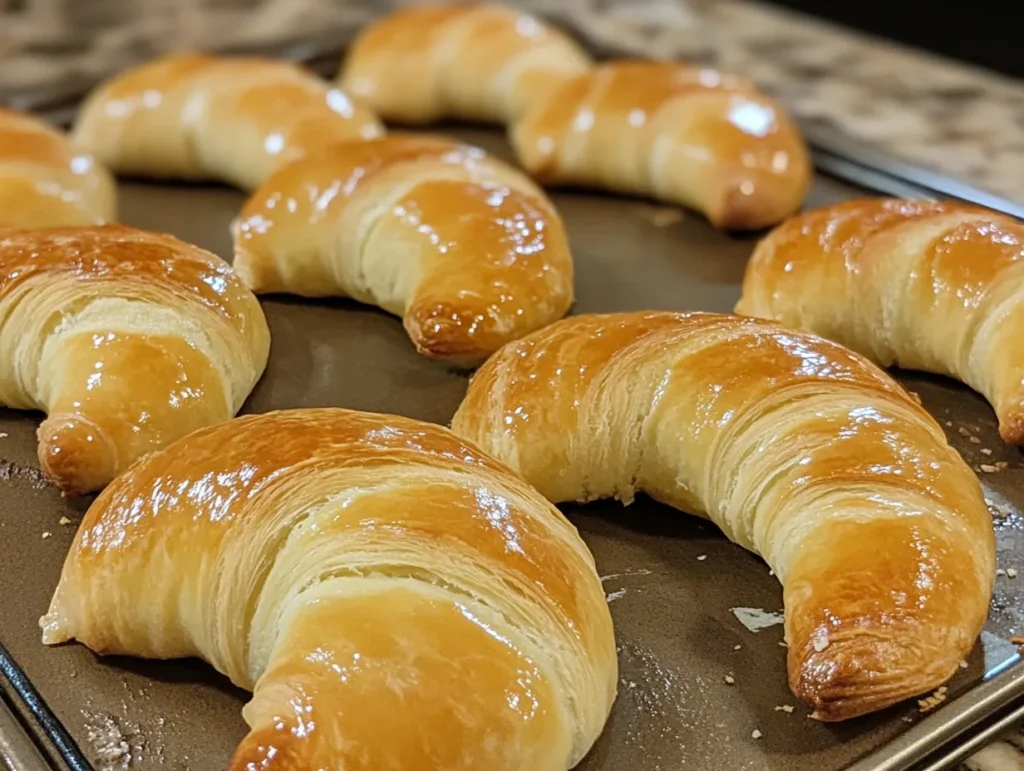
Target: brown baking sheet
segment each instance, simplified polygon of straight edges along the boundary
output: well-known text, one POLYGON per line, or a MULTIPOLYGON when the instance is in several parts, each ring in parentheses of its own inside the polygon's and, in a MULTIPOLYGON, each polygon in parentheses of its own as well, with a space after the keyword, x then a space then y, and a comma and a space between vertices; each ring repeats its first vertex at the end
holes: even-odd
MULTIPOLYGON (((1019 452, 1000 443, 993 414, 980 397, 948 380, 908 374, 899 376, 945 426, 952 442, 979 472, 996 512, 1000 568, 1021 571, 1020 577, 1000 576, 986 634, 949 687, 947 702, 926 718, 913 703, 837 726, 814 722, 787 689, 781 624, 752 632, 736 618, 734 607, 781 611, 781 588, 760 560, 727 542, 710 524, 643 499, 626 508, 612 501, 565 508, 596 556, 617 628, 621 670, 619 697, 602 738, 580 768, 589 771, 670 771, 674 769, 767 769, 791 771, 839 769, 874 753, 922 719, 938 726, 957 711, 956 699, 1017 658, 1010 638, 1022 630, 1021 589, 1024 585, 1024 469, 1019 452)), ((88 500, 63 500, 37 470, 34 432, 41 416, 0 409, 0 640, 97 769, 156 769, 200 771, 222 769, 246 729, 239 713, 246 696, 199 662, 148 662, 119 658, 99 659, 78 644, 49 649, 40 645, 37 618, 45 611, 66 552, 88 500)), ((402 414, 446 424, 464 394, 466 375, 416 356, 398 320, 375 309, 344 301, 311 302, 273 297, 263 302, 274 338, 269 367, 244 411, 328 405, 402 414)), ((552 195, 567 222, 577 262, 577 312, 659 309, 731 310, 755 236, 733 237, 714 232, 701 217, 641 201, 569 191, 552 195)), ((122 184, 121 215, 128 224, 172 233, 230 258, 229 223, 244 201, 240 193, 220 187, 122 184)), ((866 193, 861 189, 820 177, 807 205, 818 206, 866 193)), ((509 157, 500 133, 462 129, 450 132, 509 157)))

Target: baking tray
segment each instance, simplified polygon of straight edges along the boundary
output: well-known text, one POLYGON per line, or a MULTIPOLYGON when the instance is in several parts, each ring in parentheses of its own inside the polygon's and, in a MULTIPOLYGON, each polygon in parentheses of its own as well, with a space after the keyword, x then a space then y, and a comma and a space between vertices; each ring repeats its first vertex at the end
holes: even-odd
MULTIPOLYGON (((817 771, 824 769, 906 769, 1024 692, 1024 679, 1011 638, 1024 628, 1021 597, 1024 583, 1024 472, 1019 451, 999 442, 994 416, 981 397, 951 381, 909 373, 897 374, 946 428, 951 441, 972 466, 1000 469, 980 476, 995 507, 1000 568, 1020 570, 1021 578, 1000 577, 983 638, 949 685, 946 702, 925 716, 913 702, 840 725, 813 721, 788 690, 781 624, 752 632, 736 618, 735 608, 781 611, 781 588, 762 561, 726 541, 711 524, 642 498, 626 508, 613 501, 563 507, 594 553, 616 625, 621 672, 619 695, 607 727, 580 771, 667 771, 678 769, 817 771)), ((54 767, 71 769, 201 771, 221 770, 246 730, 239 712, 247 696, 198 661, 160 662, 97 657, 81 646, 42 647, 37 619, 46 609, 67 549, 90 499, 63 499, 39 472, 34 446, 39 414, 0 410, 0 669, 10 681, 0 691, 54 767)), ((417 356, 396 317, 350 302, 264 298, 273 340, 269 367, 242 412, 329 405, 401 414, 446 424, 465 393, 467 374, 417 356)), ((576 261, 577 313, 654 309, 729 311, 738 297, 743 270, 757 237, 719 234, 697 215, 639 200, 571 191, 551 194, 567 224, 576 261)), ((130 225, 169 232, 230 259, 229 225, 245 197, 224 187, 126 182, 121 185, 121 220, 130 225)), ((807 205, 814 208, 870 192, 827 176, 817 177, 807 205)), ((451 127, 441 130, 510 158, 501 132, 451 127)))

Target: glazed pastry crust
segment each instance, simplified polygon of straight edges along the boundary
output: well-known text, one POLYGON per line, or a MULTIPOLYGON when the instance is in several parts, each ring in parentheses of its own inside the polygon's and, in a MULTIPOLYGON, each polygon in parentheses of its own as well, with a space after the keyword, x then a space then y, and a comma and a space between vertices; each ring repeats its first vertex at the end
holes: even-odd
POLYGON ((517 117, 529 103, 542 98, 563 82, 586 71, 591 65, 586 52, 568 36, 529 15, 492 2, 426 3, 399 9, 368 26, 353 42, 338 80, 347 92, 367 103, 385 119, 406 124, 422 124, 450 118, 505 124, 517 117))
POLYGON ((552 502, 617 498, 629 503, 638 491, 679 509, 711 518, 731 540, 764 557, 783 584, 790 684, 795 694, 825 720, 840 720, 871 712, 938 686, 955 672, 982 628, 993 589, 995 552, 992 523, 976 476, 947 442, 938 424, 882 370, 837 344, 766 321, 713 314, 654 312, 580 316, 563 320, 502 349, 477 372, 453 421, 453 431, 508 464, 552 502))
POLYGON ((969 205, 886 199, 868 199, 849 202, 803 214, 783 224, 760 242, 747 268, 737 313, 769 318, 831 338, 885 366, 895 365, 955 377, 980 393, 994 406, 1002 438, 1009 443, 1024 444, 1024 265, 1024 225, 1010 217, 969 205))
POLYGON ((92 151, 115 173, 132 176, 193 180, 218 180, 246 190, 254 188, 275 169, 309 151, 341 141, 372 138, 384 134, 384 128, 372 112, 305 69, 290 62, 248 57, 217 57, 178 53, 140 65, 112 78, 93 91, 82 107, 72 135, 77 144, 92 151))
POLYGON ((0 228, 35 228, 66 225, 77 226, 100 224, 116 219, 116 194, 113 178, 92 156, 75 148, 63 134, 37 118, 14 110, 0 108, 0 228))
POLYGON ((0 232, 0 405, 45 411, 47 415, 39 429, 39 461, 44 471, 66 493, 83 493, 101 488, 140 457, 196 429, 232 417, 240 407, 266 366, 270 336, 260 305, 223 261, 211 254, 171 237, 114 225, 101 227, 0 232))
POLYGON ((564 316, 573 301, 573 268, 566 231, 553 205, 528 177, 477 149, 438 137, 397 135, 373 141, 349 143, 311 154, 278 171, 252 195, 234 226, 235 268, 245 284, 258 293, 284 292, 306 296, 346 296, 380 307, 403 318, 405 328, 419 353, 462 365, 475 365, 503 344, 564 316))
POLYGON ((80 527, 43 626, 47 644, 77 639, 97 652, 160 658, 200 656, 254 696, 243 712, 252 731, 237 749, 230 769, 449 769, 453 771, 564 771, 577 763, 595 741, 610 710, 618 677, 610 613, 591 555, 575 530, 550 503, 496 462, 441 427, 404 418, 334 409, 312 409, 247 416, 199 431, 136 465, 100 494, 80 527))
POLYGON ((810 186, 812 169, 807 147, 799 131, 780 106, 742 78, 691 65, 624 60, 601 65, 560 86, 545 98, 532 103, 511 129, 511 139, 521 165, 543 183, 580 185, 651 197, 697 209, 720 229, 757 229, 776 224, 799 209, 810 186))

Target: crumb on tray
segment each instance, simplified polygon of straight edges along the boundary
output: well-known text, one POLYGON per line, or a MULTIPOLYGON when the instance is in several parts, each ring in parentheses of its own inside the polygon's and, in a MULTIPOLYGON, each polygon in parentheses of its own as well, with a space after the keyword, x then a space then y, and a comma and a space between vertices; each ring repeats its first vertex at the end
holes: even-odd
POLYGON ((918 701, 919 711, 923 713, 932 710, 941 704, 946 698, 947 686, 941 686, 931 695, 918 701))
POLYGON ((72 520, 69 518, 65 516, 61 516, 59 523, 60 525, 65 526, 72 524, 72 520))
POLYGON ((47 539, 51 537, 52 533, 49 531, 44 531, 42 534, 42 539, 47 539))
POLYGON ((699 561, 703 561, 706 560, 707 556, 706 554, 698 555, 696 559, 699 561))
POLYGON ((988 473, 994 473, 999 470, 996 466, 989 464, 980 464, 979 468, 981 472, 988 473))
POLYGON ((724 682, 729 685, 731 685, 735 684, 735 678, 730 674, 726 674, 724 677, 724 682))
POLYGON ((757 739, 761 738, 763 735, 761 731, 757 729, 754 729, 751 734, 751 737, 756 740, 757 739))
POLYGON ((780 711, 784 712, 788 714, 794 712, 794 707, 791 705, 778 705, 774 707, 774 711, 780 711))

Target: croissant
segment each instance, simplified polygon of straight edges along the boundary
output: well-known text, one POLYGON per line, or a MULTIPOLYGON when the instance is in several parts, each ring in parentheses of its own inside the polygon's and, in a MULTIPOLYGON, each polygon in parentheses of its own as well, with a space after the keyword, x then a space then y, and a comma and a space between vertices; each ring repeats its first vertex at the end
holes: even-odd
POLYGON ((372 107, 385 119, 407 124, 420 124, 451 118, 506 124, 520 114, 525 106, 592 66, 588 55, 571 38, 534 17, 493 2, 455 3, 445 2, 400 8, 365 29, 353 42, 338 79, 343 89, 372 107))
POLYGON ((505 343, 564 316, 573 301, 572 262, 565 230, 555 208, 532 182, 515 170, 475 148, 434 137, 394 136, 373 141, 348 143, 305 156, 271 176, 252 196, 233 225, 236 272, 256 293, 283 292, 306 296, 348 296, 401 316, 409 336, 422 354, 460 364, 474 365, 505 343))
POLYGON ((952 675, 982 629, 993 587, 995 553, 992 523, 977 478, 945 439, 939 425, 883 371, 839 345, 765 321, 713 314, 653 312, 579 316, 558 322, 497 352, 475 375, 452 424, 455 432, 508 464, 552 502, 617 498, 629 503, 639 491, 676 508, 710 518, 733 541, 763 557, 783 583, 789 678, 793 693, 827 722, 851 718, 932 689, 952 675))
POLYGON ((340 141, 373 138, 385 131, 374 114, 305 69, 293 63, 256 58, 216 57, 176 53, 136 67, 98 86, 87 98, 72 132, 75 142, 94 153, 117 174, 170 179, 218 180, 246 190, 254 188, 277 167, 310 150, 340 141))
POLYGON ((13 110, 0 108, 0 227, 33 228, 63 225, 93 225, 115 220, 116 198, 114 181, 108 172, 88 154, 77 151, 61 133, 40 120, 13 110))
POLYGON ((68 556, 48 613, 41 622, 48 645, 75 638, 99 653, 161 658, 201 656, 240 687, 255 691, 243 714, 252 730, 234 754, 230 769, 447 769, 451 771, 564 771, 579 761, 600 733, 614 698, 618 673, 611 617, 591 555, 571 524, 547 501, 503 467, 441 427, 397 417, 326 408, 246 416, 199 431, 142 461, 104 491, 88 511, 68 556))
POLYGON ((801 215, 777 228, 759 244, 746 271, 738 313, 769 318, 831 338, 886 366, 894 365, 955 377, 985 396, 995 409, 1004 441, 1024 444, 1024 302, 1024 224, 994 212, 968 205, 887 199, 851 201, 801 215))
POLYGON ((511 128, 511 140, 520 162, 527 171, 546 184, 573 184, 653 197, 687 206, 705 214, 712 224, 722 229, 758 229, 777 223, 799 209, 810 185, 812 169, 805 141, 781 107, 741 78, 696 66, 657 62, 619 61, 599 66, 561 85, 544 98, 531 103, 511 128))
POLYGON ((40 463, 45 473, 66 493, 84 493, 101 488, 136 459, 196 429, 234 416, 268 362, 269 332, 259 303, 220 258, 171 237, 113 225, 109 226, 0 232, 0 405, 49 413, 38 430, 40 463))

